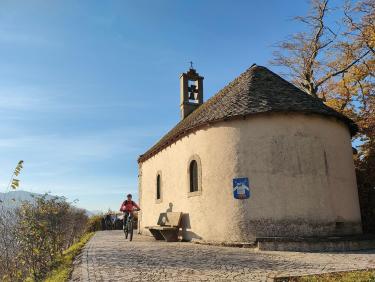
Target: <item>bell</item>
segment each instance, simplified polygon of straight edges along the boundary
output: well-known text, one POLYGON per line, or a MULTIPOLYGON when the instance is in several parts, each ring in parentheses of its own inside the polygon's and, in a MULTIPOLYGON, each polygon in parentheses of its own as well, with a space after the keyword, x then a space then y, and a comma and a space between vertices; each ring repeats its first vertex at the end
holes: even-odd
POLYGON ((189 100, 196 100, 197 92, 196 85, 191 85, 189 88, 189 100))

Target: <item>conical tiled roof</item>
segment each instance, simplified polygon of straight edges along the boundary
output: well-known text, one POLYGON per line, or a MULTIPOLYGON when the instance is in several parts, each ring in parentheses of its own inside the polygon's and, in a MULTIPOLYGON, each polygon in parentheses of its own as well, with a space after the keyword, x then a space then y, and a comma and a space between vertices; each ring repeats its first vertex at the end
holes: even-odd
POLYGON ((256 114, 272 112, 285 112, 283 113, 297 112, 309 114, 315 114, 334 117, 343 122, 348 126, 353 136, 357 131, 357 125, 350 119, 327 106, 320 100, 309 95, 282 78, 265 67, 254 65, 247 70, 212 97, 191 114, 180 122, 144 154, 140 156, 139 162, 143 162, 177 140, 205 125, 220 121, 234 119, 256 114))

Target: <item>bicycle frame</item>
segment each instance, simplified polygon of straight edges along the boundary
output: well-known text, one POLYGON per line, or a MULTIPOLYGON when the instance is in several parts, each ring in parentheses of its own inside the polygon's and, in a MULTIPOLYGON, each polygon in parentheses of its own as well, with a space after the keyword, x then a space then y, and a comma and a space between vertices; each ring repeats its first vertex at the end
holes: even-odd
POLYGON ((133 213, 132 211, 130 214, 129 212, 126 223, 131 222, 129 221, 133 220, 133 216, 134 218, 133 213))
POLYGON ((126 224, 131 220, 132 220, 134 216, 133 217, 133 212, 125 212, 128 214, 125 224, 126 224))
MULTIPOLYGON (((133 212, 129 212, 127 216, 126 222, 124 219, 123 231, 124 230, 126 240, 128 237, 129 234, 130 236, 130 241, 132 241, 133 235, 133 219, 134 217, 133 212)), ((124 217, 126 215, 125 213, 124 217)))

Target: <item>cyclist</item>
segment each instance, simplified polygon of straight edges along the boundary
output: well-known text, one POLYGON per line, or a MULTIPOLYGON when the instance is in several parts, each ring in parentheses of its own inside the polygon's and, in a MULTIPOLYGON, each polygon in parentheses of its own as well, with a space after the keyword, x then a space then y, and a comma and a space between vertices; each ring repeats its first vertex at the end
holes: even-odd
POLYGON ((111 228, 111 224, 112 224, 111 220, 111 216, 109 212, 108 212, 105 217, 105 224, 106 230, 110 230, 111 228))
POLYGON ((139 211, 140 209, 140 208, 132 199, 132 195, 130 194, 127 195, 127 200, 124 201, 121 206, 120 209, 121 212, 124 212, 123 227, 124 229, 126 224, 128 216, 132 213, 135 209, 139 211))

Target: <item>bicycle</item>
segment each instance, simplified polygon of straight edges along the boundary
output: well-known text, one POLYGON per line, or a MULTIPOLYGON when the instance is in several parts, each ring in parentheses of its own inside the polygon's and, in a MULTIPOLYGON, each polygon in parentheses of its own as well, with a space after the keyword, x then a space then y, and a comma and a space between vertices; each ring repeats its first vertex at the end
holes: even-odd
POLYGON ((112 225, 112 221, 109 215, 107 215, 104 220, 105 226, 105 230, 113 230, 112 225))
POLYGON ((128 235, 129 237, 129 241, 132 241, 133 237, 133 226, 134 222, 133 218, 134 218, 133 212, 129 212, 127 218, 126 223, 124 219, 124 221, 123 230, 125 235, 125 239, 128 239, 128 235))

